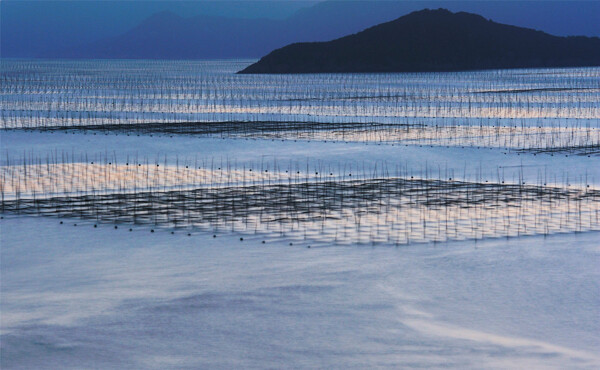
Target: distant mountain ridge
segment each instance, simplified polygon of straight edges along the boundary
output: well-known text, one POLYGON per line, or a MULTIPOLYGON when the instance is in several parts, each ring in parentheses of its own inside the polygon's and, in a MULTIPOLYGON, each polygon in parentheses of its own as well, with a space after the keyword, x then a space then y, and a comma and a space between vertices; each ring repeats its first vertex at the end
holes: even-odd
POLYGON ((297 43, 275 50, 239 73, 290 73, 389 72, 454 71, 486 69, 591 66, 600 66, 600 37, 557 37, 540 31, 497 23, 475 14, 462 12, 453 13, 445 9, 430 10, 425 9, 367 29, 358 33, 327 42, 297 43))
POLYGON ((240 56, 253 57, 285 43, 288 39, 279 30, 280 21, 269 19, 231 19, 220 17, 199 15, 186 18, 168 11, 164 11, 153 15, 143 21, 137 26, 121 35, 108 38, 80 46, 48 53, 52 57, 83 58, 159 59, 193 59, 216 58, 235 58, 240 56), (261 46, 257 47, 256 40, 262 40, 261 46))
POLYGON ((272 50, 294 42, 327 41, 360 31, 373 25, 389 21, 416 10, 443 7, 455 11, 466 11, 479 14, 499 22, 543 30, 552 34, 600 36, 600 1, 474 1, 466 0, 340 1, 305 2, 288 0, 284 2, 260 1, 212 1, 192 2, 170 1, 128 1, 110 2, 93 0, 87 1, 17 1, 5 0, 0 2, 0 57, 168 59, 249 58, 258 58, 272 50))

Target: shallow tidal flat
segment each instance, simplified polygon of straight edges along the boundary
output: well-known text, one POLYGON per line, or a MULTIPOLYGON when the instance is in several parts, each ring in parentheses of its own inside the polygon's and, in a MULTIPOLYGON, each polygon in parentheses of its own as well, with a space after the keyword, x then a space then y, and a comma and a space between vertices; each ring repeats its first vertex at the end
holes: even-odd
POLYGON ((307 368, 366 367, 535 367, 598 368, 598 355, 598 232, 600 228, 600 68, 585 68, 442 73, 287 75, 236 75, 250 61, 53 61, 3 60, 0 88, 0 187, 2 290, 2 368, 53 368, 278 367, 283 361, 307 368))

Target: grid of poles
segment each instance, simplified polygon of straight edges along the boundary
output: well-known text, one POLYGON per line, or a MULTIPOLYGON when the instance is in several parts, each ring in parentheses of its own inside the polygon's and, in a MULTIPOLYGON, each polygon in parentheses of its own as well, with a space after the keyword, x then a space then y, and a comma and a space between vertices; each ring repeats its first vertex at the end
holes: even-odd
POLYGON ((293 76, 253 76, 231 74, 246 64, 239 62, 82 61, 56 62, 5 61, 0 79, 0 129, 81 130, 133 133, 188 134, 228 137, 262 137, 298 139, 367 141, 445 145, 473 146, 483 142, 486 146, 542 152, 558 150, 596 154, 600 145, 600 68, 490 71, 462 73, 323 75, 293 76))
POLYGON ((1 212, 7 215, 22 214, 82 219, 100 223, 140 225, 163 228, 262 234, 296 240, 308 240, 338 243, 380 243, 405 244, 413 242, 429 242, 600 230, 600 191, 590 187, 583 178, 580 184, 567 183, 548 185, 546 177, 539 177, 537 184, 525 184, 520 177, 518 182, 508 182, 498 173, 497 182, 456 179, 448 171, 425 169, 425 173, 398 167, 388 167, 353 169, 344 166, 315 168, 296 161, 284 164, 256 163, 252 168, 236 166, 233 162, 196 161, 193 169, 189 160, 175 165, 151 163, 147 160, 122 164, 112 163, 109 155, 99 162, 82 164, 68 161, 74 157, 65 155, 43 165, 40 157, 29 156, 23 164, 3 166, 0 187, 2 201, 1 212), (52 181, 33 181, 39 175, 52 181), (137 172, 140 180, 131 180, 137 172))

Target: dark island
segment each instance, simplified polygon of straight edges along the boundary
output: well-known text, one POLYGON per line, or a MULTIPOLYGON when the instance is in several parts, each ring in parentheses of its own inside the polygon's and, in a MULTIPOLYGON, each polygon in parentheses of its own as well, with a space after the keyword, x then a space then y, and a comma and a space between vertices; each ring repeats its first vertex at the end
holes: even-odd
POLYGON ((373 72, 421 72, 521 68, 566 67, 600 66, 600 37, 559 37, 531 29, 496 23, 478 15, 464 12, 454 13, 444 9, 433 10, 425 9, 367 29, 358 33, 327 42, 295 43, 276 50, 238 73, 256 74, 373 72))

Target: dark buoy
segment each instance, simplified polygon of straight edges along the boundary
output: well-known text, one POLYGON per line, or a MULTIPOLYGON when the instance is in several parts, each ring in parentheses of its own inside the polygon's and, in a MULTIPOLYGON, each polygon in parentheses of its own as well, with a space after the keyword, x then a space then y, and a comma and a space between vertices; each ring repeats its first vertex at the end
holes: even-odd
POLYGON ((151 233, 154 233, 154 229, 151 229, 151 233))

